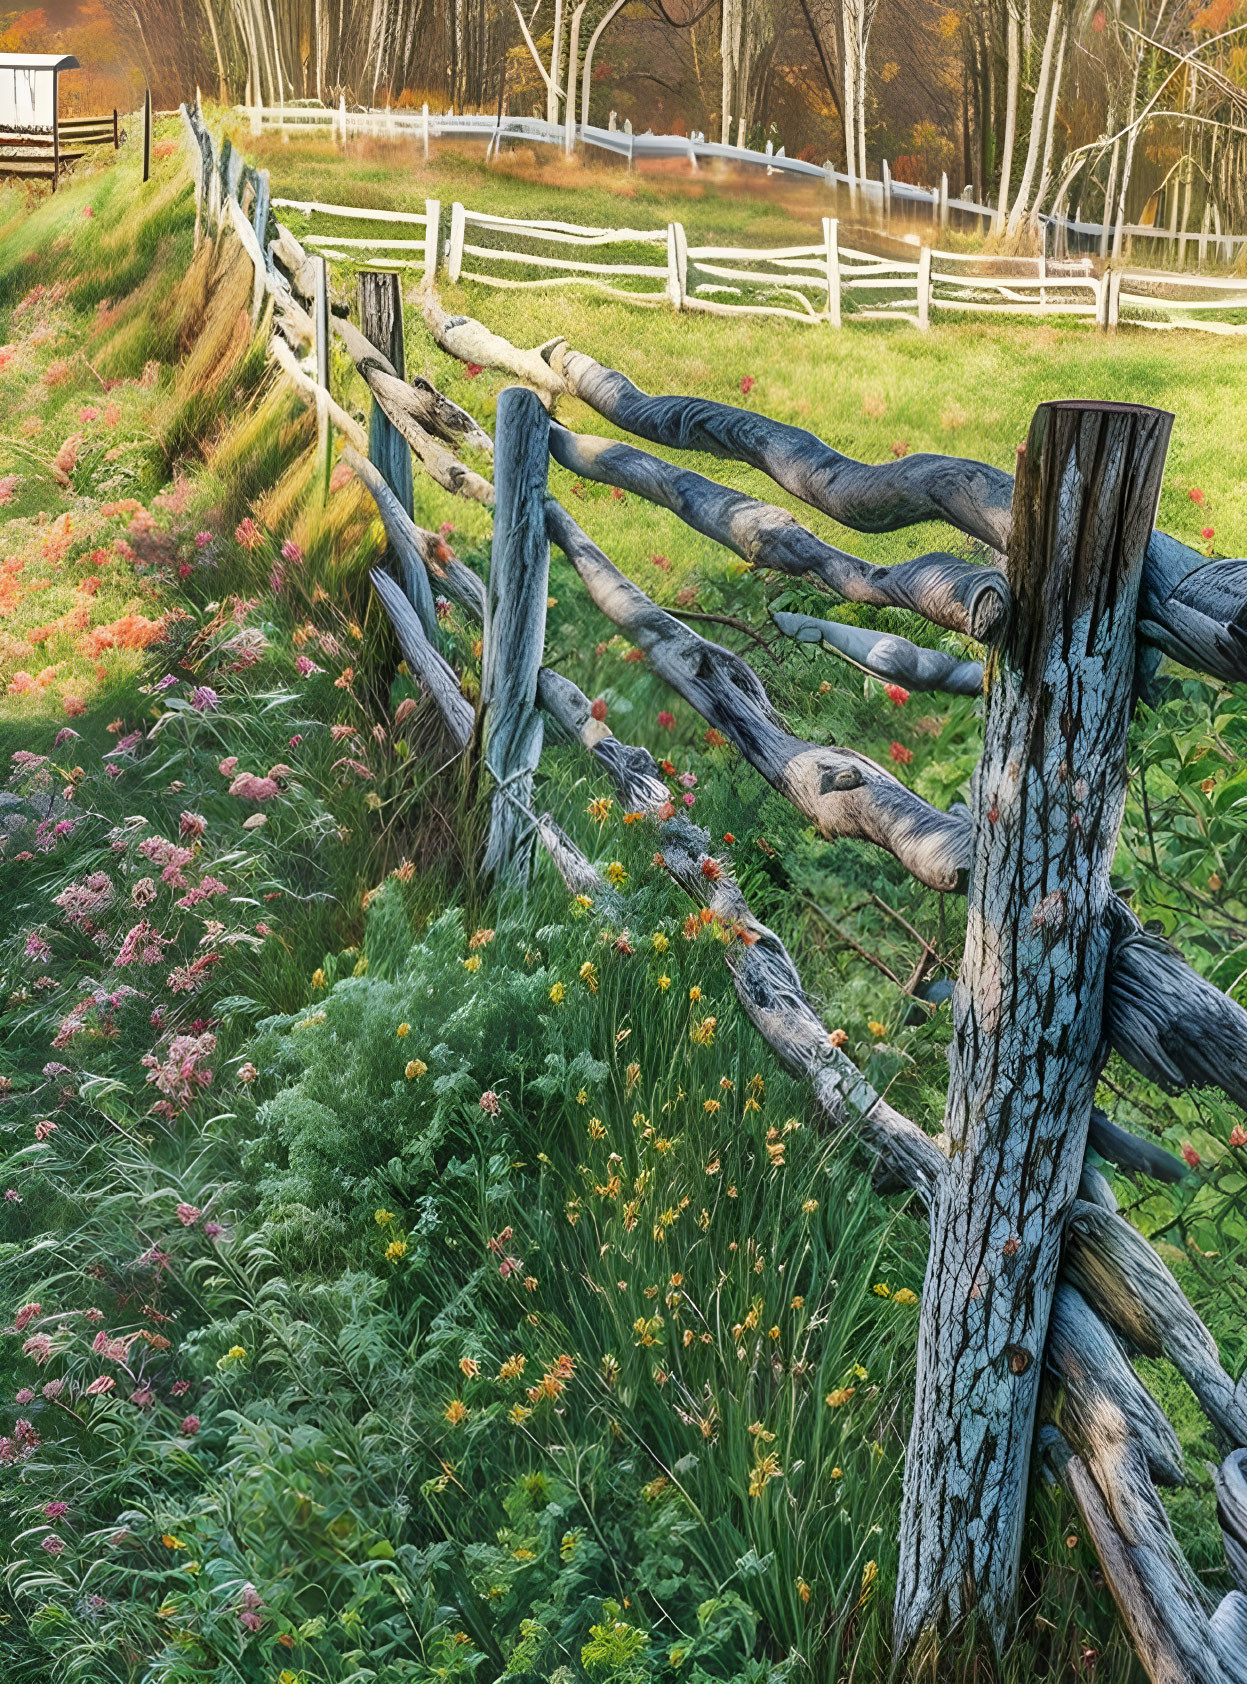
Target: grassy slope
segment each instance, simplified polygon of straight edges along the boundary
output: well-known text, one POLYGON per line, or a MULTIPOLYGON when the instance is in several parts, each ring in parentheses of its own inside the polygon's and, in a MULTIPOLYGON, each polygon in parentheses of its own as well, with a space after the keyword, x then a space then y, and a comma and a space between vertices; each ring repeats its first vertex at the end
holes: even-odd
MULTIPOLYGON (((133 1320, 113 1260, 172 1232, 176 1261, 158 1302, 194 1332, 171 1355, 204 1428, 189 1445, 165 1416, 104 1403, 24 1481, 10 1671, 33 1681, 50 1653, 75 1656, 79 1677, 129 1677, 125 1649, 230 1677, 238 1664, 339 1674, 359 1645, 396 1680, 415 1625, 428 1665, 546 1677, 557 1664, 610 1679, 672 1675, 674 1648, 711 1678, 743 1678, 758 1614, 766 1651, 875 1675, 885 1650, 888 1562, 911 1361, 912 1308, 872 1294, 874 1282, 919 1286, 922 1235, 881 1205, 813 1129, 786 1131, 803 1104, 738 1020, 713 941, 679 936, 683 907, 651 880, 645 836, 586 816, 585 764, 567 750, 549 754, 542 789, 589 851, 628 870, 634 957, 603 948, 596 915, 578 920, 545 878, 528 908, 482 902, 470 917, 498 933, 473 951, 453 921, 409 957, 410 929, 446 904, 444 877, 419 871, 388 887, 363 933, 357 892, 399 858, 443 852, 458 792, 407 767, 405 743, 352 743, 376 770, 376 812, 334 767, 329 722, 367 727, 400 699, 360 576, 359 526, 342 494, 323 519, 304 497, 306 427, 257 388, 179 364, 126 396, 156 494, 180 465, 194 486, 183 515, 160 514, 182 556, 201 521, 220 534, 213 574, 153 575, 150 611, 240 592, 275 649, 258 671, 232 675, 195 645, 185 672, 220 688, 220 715, 178 721, 175 791, 159 753, 111 787, 98 758, 113 709, 137 723, 152 709, 132 664, 88 693, 80 743, 93 844, 127 811, 173 826, 183 804, 208 815, 210 855, 237 895, 276 893, 279 940, 242 950, 198 1012, 233 994, 293 1015, 252 1036, 253 1008, 222 1012, 227 1051, 212 1099, 145 1143, 138 1029, 73 1061, 120 1084, 107 1103, 62 1104, 60 1130, 27 1180, 8 1293, 79 1308, 86 1268, 117 1332, 133 1320), (296 757, 293 785, 260 832, 242 833, 215 766, 224 751, 256 770, 296 757), (560 1423, 488 1376, 518 1350, 533 1381, 565 1352, 578 1368, 560 1423), (336 629, 347 651, 293 702, 292 632, 310 616, 336 629), (174 1193, 229 1219, 229 1267, 213 1272, 168 1214, 174 1193), (41 1579, 39 1501, 71 1497, 75 1544, 41 1579), (509 1225, 536 1286, 500 1286, 483 1241, 509 1225), (107 1607, 94 1623, 65 1586, 99 1556, 107 1607), (268 572, 286 535, 306 550, 309 573, 274 595, 268 572), (14 1263, 42 1226, 63 1258, 39 1281, 14 1263), (257 1584, 269 1611, 249 1647, 235 1612, 242 1582, 257 1584), (324 1021, 302 1007, 326 945, 324 1021), (267 534, 254 552, 227 539, 248 511, 267 534), (134 1538, 119 1559, 103 1546, 128 1506, 134 1538), (342 907, 309 919, 302 898, 328 886, 342 907), (392 1539, 399 1559, 383 1584, 370 1551, 392 1539), (360 674, 351 693, 330 682, 353 650, 360 674), (688 1036, 707 1011, 719 1024, 708 1050, 688 1036), (475 1102, 484 1087, 502 1095, 496 1126, 475 1102), (765 1082, 762 1109, 745 1107, 753 1072, 765 1082), (286 748, 292 708, 308 746, 286 748), (413 1050, 429 1075, 403 1079, 413 1050), (120 1121, 136 1138, 109 1149, 120 1121)), ((1180 414, 1165 507, 1171 527, 1189 537, 1198 483, 1221 546, 1247 537, 1230 455, 1209 440, 1240 432, 1225 345, 1125 336, 1112 348, 1080 332, 940 327, 933 335, 712 323, 465 289, 461 302, 523 344, 560 332, 649 385, 733 398, 751 373, 754 401, 871 460, 898 439, 1006 462, 1059 357, 1062 389, 1165 401, 1180 414)), ((876 888, 956 960, 957 918, 864 848, 827 849, 679 707, 674 733, 655 724, 669 700, 608 636, 556 562, 550 646, 589 693, 606 695, 616 727, 697 773, 698 817, 737 838, 733 860, 875 1080, 920 1116, 938 1115, 945 1025, 908 1025, 903 999, 799 902, 805 892, 904 975, 913 947, 866 898, 876 888)), ((971 707, 894 710, 842 670, 759 657, 774 693, 810 735, 836 733, 884 756, 894 735, 916 753, 907 772, 947 799, 974 749, 971 707)), ((1113 1679, 1129 1670, 1061 1501, 1042 1501, 1017 1675, 1061 1677, 1088 1640, 1113 1679)), ((577 516, 648 589, 763 620, 763 585, 665 516, 587 486, 577 516)), ((66 343, 92 351, 95 300, 147 223, 110 181, 83 184, 9 234, 31 250, 72 231, 66 343)), ((140 281, 171 300, 187 260, 188 203, 171 192, 166 255, 132 263, 129 379, 151 358, 140 281)), ((10 1067, 22 1074, 8 1147, 22 1166, 50 1021, 10 995, 10 1067)), ((1214 1203, 1183 1232, 1228 1255, 1191 1279, 1240 1364, 1227 1300, 1232 1247, 1214 1203)), ((56 884, 99 863, 83 846, 10 887, 9 929, 45 919, 56 884)), ((345 165, 273 146, 275 191, 355 198, 345 165)), ((407 356, 486 420, 500 381, 448 365, 409 318, 407 356)), ((13 746, 44 746, 64 717, 58 690, 4 699, 0 728, 13 746)), ((43 477, 22 512, 90 516, 98 488, 43 477)), ((36 357, 20 390, 55 440, 94 377, 47 402, 36 357)), ((481 512, 418 485, 418 518, 454 521, 468 554, 486 531, 481 512)), ((442 199, 498 191, 475 164, 450 162, 431 178, 442 199)), ((1182 1522, 1215 1572, 1205 1492, 1183 1497, 1182 1522)), ((86 975, 64 929, 52 937, 67 991, 86 975)), ((568 215, 609 220, 615 204, 566 189, 568 215)), ((358 191, 424 197, 418 170, 398 185, 361 174, 358 191)), ((510 183, 508 208, 550 207, 543 184, 510 183)), ((1211 726, 1188 721, 1197 790, 1211 726)), ((924 543, 909 534, 869 542, 880 560, 924 543)), ((711 225, 749 227, 749 206, 724 202, 711 225)), ((1178 1109, 1159 1119, 1172 1134, 1210 1120, 1178 1109)), ((451 622, 456 656, 472 671, 472 633, 451 622)), ((1193 1448, 1205 1450, 1198 1425, 1169 1379, 1193 1448)), ((8 309, 22 296, 17 261, 5 269, 8 309)), ((19 936, 5 966, 25 976, 19 936)))

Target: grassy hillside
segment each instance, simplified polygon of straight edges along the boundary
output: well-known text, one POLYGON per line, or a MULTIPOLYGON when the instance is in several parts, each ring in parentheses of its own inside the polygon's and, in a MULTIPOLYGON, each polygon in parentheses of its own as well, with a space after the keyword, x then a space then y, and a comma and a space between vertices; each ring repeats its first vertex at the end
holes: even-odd
MULTIPOLYGON (((737 1012, 717 940, 654 871, 643 826, 627 826, 578 750, 553 745, 542 762, 539 798, 621 886, 621 917, 575 903, 544 867, 526 899, 486 895, 472 870, 480 820, 472 766, 450 766, 366 584, 382 540, 361 490, 340 470, 324 505, 311 479, 312 428, 250 338, 250 275, 229 245, 192 252, 193 203, 175 148, 142 191, 132 156, 35 208, 0 194, 0 340, 8 402, 0 428, 0 764, 0 1125, 6 1194, 0 1455, 7 1557, 0 1656, 13 1681, 354 1680, 861 1680, 885 1677, 895 1529, 926 1239, 902 1203, 877 1199, 848 1142, 828 1133, 737 1012)), ((1195 337, 940 324, 934 332, 707 322, 598 302, 463 291, 446 299, 528 345, 560 332, 647 386, 752 402, 867 459, 932 447, 1008 464, 1041 397, 1100 394, 1165 404, 1178 414, 1161 519, 1190 542, 1242 554, 1247 514, 1233 443, 1243 435, 1241 350, 1195 337)), ((663 757, 871 1082, 934 1127, 946 1082, 947 1012, 925 1014, 899 987, 924 937, 954 972, 964 916, 863 845, 826 846, 612 636, 556 558, 546 658, 606 704, 613 726, 663 757)), ((877 684, 770 638, 767 607, 834 609, 813 592, 756 576, 664 514, 554 471, 553 485, 605 550, 661 601, 746 624, 705 628, 745 652, 802 734, 860 745, 942 804, 962 794, 977 750, 973 703, 886 696, 877 684)), ((1237 988, 1247 916, 1237 805, 1247 738, 1237 697, 1178 673, 1136 727, 1119 882, 1223 986, 1237 988)), ((1121 1184, 1120 1199, 1180 1274, 1236 1373, 1244 1366, 1242 1152, 1227 1104, 1160 1095, 1114 1063, 1105 1092, 1117 1114, 1199 1160, 1178 1190, 1121 1184)), ((1070 1503, 1042 1491, 1030 1530, 1024 1609, 1007 1678, 1136 1677, 1070 1503)), ((264 140, 277 194, 402 204, 438 196, 550 210, 549 178, 500 177, 469 161, 350 160, 264 140)), ((1182 1540, 1212 1585, 1221 1571, 1199 1415, 1173 1377, 1156 1372, 1194 1473, 1172 1504, 1182 1540)), ((410 312, 406 358, 489 425, 501 380, 442 358, 410 312)), ((485 512, 417 481, 417 518, 487 567, 485 512)), ((762 234, 749 203, 707 189, 686 214, 762 234)), ((614 193, 558 179, 558 204, 585 221, 615 214, 614 193)), ((442 629, 469 693, 480 683, 477 633, 453 614, 442 629)), ((928 547, 930 532, 843 541, 882 561, 928 547)), ((639 182, 628 215, 667 216, 673 189, 639 182)), ((715 463, 717 477, 784 499, 746 470, 715 463)), ((359 381, 337 365, 337 395, 362 407, 359 381)), ((933 635, 898 614, 871 622, 933 635)))

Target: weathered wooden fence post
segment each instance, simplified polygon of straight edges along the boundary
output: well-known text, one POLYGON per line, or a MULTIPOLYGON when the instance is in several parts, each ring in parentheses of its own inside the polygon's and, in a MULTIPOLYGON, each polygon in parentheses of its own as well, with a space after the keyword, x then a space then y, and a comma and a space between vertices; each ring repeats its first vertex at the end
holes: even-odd
POLYGON ((422 104, 421 121, 421 128, 423 148, 423 156, 426 164, 429 158, 430 128, 429 108, 427 102, 422 104))
POLYGON ((543 746, 543 723, 534 698, 544 649, 549 565, 545 504, 548 474, 549 418, 536 393, 524 387, 507 387, 499 395, 495 437, 495 491, 494 524, 484 630, 481 689, 484 763, 494 782, 488 840, 483 865, 486 874, 526 884, 535 840, 530 818, 533 777, 543 746))
POLYGON ((145 89, 143 112, 143 148, 142 179, 145 183, 150 180, 151 168, 152 124, 152 111, 150 87, 145 89))
POLYGON ((426 230, 425 236, 423 280, 426 285, 432 285, 435 281, 438 267, 440 242, 440 201, 435 199, 425 199, 426 230))
POLYGON ((930 246, 923 245, 920 249, 916 285, 917 307, 917 326, 924 331, 929 328, 930 318, 930 307, 933 288, 931 278, 931 265, 932 255, 930 246))
POLYGON ((666 295, 674 310, 679 311, 683 308, 685 293, 684 279, 681 268, 678 230, 680 226, 674 222, 667 225, 667 266, 666 295))
POLYGON ((841 281, 838 239, 838 218, 822 218, 826 256, 827 282, 828 291, 827 309, 830 325, 836 328, 841 327, 841 281))
POLYGON ((967 939, 953 1004, 954 1033, 945 1129, 952 1145, 930 1209, 932 1238, 921 1312, 915 1409, 905 1473, 895 1625, 899 1651, 920 1661, 975 1609, 998 1641, 1004 1637, 1014 1602, 1045 1340, 1068 1214, 1082 1174, 1093 1097, 1105 1050, 1104 985, 1111 930, 1110 868, 1125 800, 1127 732, 1136 659, 1136 610, 1145 552, 1152 534, 1172 416, 1128 405, 1067 402, 1040 406, 1018 460, 1007 558, 1014 616, 988 671, 983 757, 975 777, 967 939))
MULTIPOLYGON (((329 377, 331 332, 328 269, 326 259, 319 254, 311 258, 314 269, 313 320, 315 335, 314 347, 316 384, 319 390, 325 393, 329 391, 329 377)), ((322 501, 327 501, 331 466, 332 433, 327 403, 317 397, 317 477, 320 485, 322 501)))
MULTIPOLYGON (((362 271, 358 278, 360 327, 364 337, 386 357, 400 380, 405 380, 404 320, 400 273, 393 271, 362 271)), ((413 479, 410 447, 373 398, 369 419, 369 458, 378 467, 409 518, 413 512, 413 479)))
POLYGON ((466 211, 462 203, 455 201, 452 205, 451 222, 447 262, 447 278, 453 284, 458 282, 462 265, 466 226, 466 211))

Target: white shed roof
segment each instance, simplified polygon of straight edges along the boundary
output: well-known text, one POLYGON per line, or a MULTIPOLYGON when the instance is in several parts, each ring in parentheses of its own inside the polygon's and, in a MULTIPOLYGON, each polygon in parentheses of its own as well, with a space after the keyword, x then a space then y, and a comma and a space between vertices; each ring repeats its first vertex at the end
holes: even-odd
POLYGON ((14 54, 0 53, 0 69, 48 71, 79 68, 79 61, 71 55, 45 54, 14 54))

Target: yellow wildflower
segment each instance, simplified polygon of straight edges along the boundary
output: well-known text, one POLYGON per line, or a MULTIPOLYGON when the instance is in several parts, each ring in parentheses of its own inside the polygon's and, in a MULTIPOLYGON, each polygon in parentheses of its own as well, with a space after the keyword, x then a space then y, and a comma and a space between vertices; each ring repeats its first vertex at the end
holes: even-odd
POLYGON ((406 1038, 410 1032, 410 1025, 404 1021, 398 1025, 396 1033, 399 1039, 406 1038))
POLYGON ((877 1038, 881 1038, 885 1036, 887 1032, 886 1025, 876 1020, 871 1020, 868 1024, 868 1028, 871 1034, 877 1038))
POLYGON ((863 1381, 868 1378, 868 1372, 866 1368, 860 1364, 854 1364, 851 1371, 854 1378, 863 1381))
POLYGON ((918 1303, 918 1295, 908 1288, 901 1288, 892 1295, 893 1303, 908 1305, 918 1303))
POLYGON ((594 1116, 589 1119, 587 1130, 590 1139, 599 1140, 606 1138, 606 1128, 598 1117, 594 1116))
POLYGON ((863 1570, 861 1585, 861 1596, 860 1600, 864 1601, 870 1594, 878 1574, 877 1563, 873 1560, 868 1560, 863 1570))
POLYGON ((367 956, 359 958, 353 968, 352 974, 357 977, 367 974, 369 963, 367 956))
POLYGON ((690 1039, 696 1044, 702 1046, 708 1046, 713 1043, 715 1030, 717 1023, 717 1018, 713 1016, 708 1016, 694 1024, 690 1030, 690 1039))
POLYGON ((166 1533, 162 1537, 162 1543, 167 1549, 175 1551, 184 1549, 187 1547, 185 1543, 174 1535, 166 1533))
POLYGON ((628 880, 628 872, 622 863, 616 860, 610 862, 605 869, 605 873, 608 879, 614 887, 621 888, 628 880))
POLYGON ((325 974, 324 969, 318 968, 313 972, 312 981, 312 985, 313 989, 318 990, 325 986, 325 974))
POLYGON ((580 894, 575 897, 575 903, 581 910, 587 910, 591 908, 593 904, 592 898, 584 894, 580 894))
POLYGON ((790 1302, 790 1308, 797 1310, 804 1308, 805 1300, 802 1295, 795 1295, 790 1302))
POLYGON ((872 1290, 875 1295, 883 1298, 887 1298, 891 1296, 891 1290, 885 1282, 876 1282, 873 1287, 872 1290))
POLYGON ((591 800, 586 807, 586 813, 600 824, 604 824, 614 806, 612 798, 603 796, 591 800))
POLYGON ((807 1215, 812 1214, 818 1210, 818 1201, 812 1198, 808 1198, 803 1203, 801 1209, 807 1215))
POLYGON ((854 1394, 855 1387, 839 1387, 829 1392, 825 1400, 828 1407, 838 1408, 846 1404, 854 1394))
POLYGON ((716 1114, 721 1108, 721 1102, 713 1098, 707 1098, 703 1104, 703 1109, 706 1114, 716 1114))
POLYGON ((578 1092, 576 1098, 576 1103, 580 1105, 585 1105, 588 1101, 588 1095, 587 1090, 582 1087, 578 1092))
POLYGON ((240 1345, 235 1345, 230 1348, 227 1354, 230 1359, 237 1360, 241 1360, 245 1358, 246 1354, 245 1348, 240 1345))
POLYGON ((462 961, 463 968, 469 972, 474 973, 480 969, 482 962, 479 954, 473 954, 462 961))
POLYGON ((404 1256, 407 1249, 407 1241, 399 1239, 395 1239, 388 1244, 384 1254, 387 1261, 396 1262, 404 1256))
POLYGON ((415 1079, 425 1074, 428 1068, 424 1061, 418 1058, 409 1061, 405 1068, 405 1075, 408 1080, 415 1079))
POLYGON ((775 1453, 768 1453, 758 1459, 751 1472, 749 1484, 749 1495, 755 1499, 762 1496, 769 1481, 782 1476, 782 1468, 775 1453))
POLYGON ((803 1603, 809 1603, 811 1596, 811 1588, 808 1582, 802 1577, 798 1577, 796 1581, 796 1588, 799 1596, 803 1603))
POLYGON ((843 1472, 841 1468, 835 1465, 830 1472, 830 1478, 833 1480, 837 1480, 843 1477, 843 1472))
POLYGON ((453 1427, 461 1424, 468 1416, 470 1412, 467 1406, 460 1399, 456 1398, 451 1400, 443 1412, 445 1418, 453 1427))
POLYGON ((510 1420, 517 1425, 523 1424, 532 1414, 531 1408, 517 1402, 511 1408, 508 1413, 510 1420))
POLYGON ((565 989, 564 984, 560 981, 556 981, 551 988, 549 992, 549 998, 553 1003, 558 1004, 563 1001, 565 994, 565 989))
POLYGON ((523 1373, 526 1365, 526 1358, 521 1354, 517 1353, 504 1361, 500 1368, 498 1378, 501 1382, 520 1377, 523 1373))
POLYGON ((580 979, 592 993, 596 994, 598 990, 598 977, 595 965, 591 961, 587 961, 580 967, 579 974, 580 979))
POLYGON ((667 936, 661 931, 655 931, 651 938, 652 946, 655 952, 661 953, 667 951, 669 944, 667 936))
POLYGON ((695 985, 690 987, 688 997, 690 1001, 695 1003, 700 1000, 702 996, 702 992, 699 986, 695 985))
POLYGON ((664 992, 670 988, 671 979, 668 975, 663 974, 656 979, 658 988, 664 992))
POLYGON ((476 1378, 480 1371, 478 1360, 465 1356, 459 1360, 459 1368, 466 1378, 476 1378))
POLYGON ((376 1210, 374 1214, 374 1220, 378 1226, 386 1226, 393 1222, 394 1216, 392 1212, 382 1206, 376 1210))

